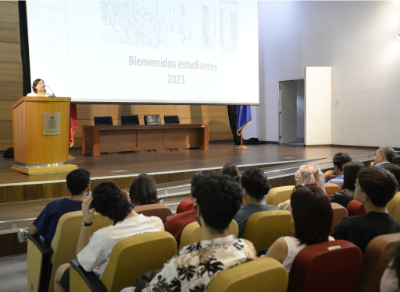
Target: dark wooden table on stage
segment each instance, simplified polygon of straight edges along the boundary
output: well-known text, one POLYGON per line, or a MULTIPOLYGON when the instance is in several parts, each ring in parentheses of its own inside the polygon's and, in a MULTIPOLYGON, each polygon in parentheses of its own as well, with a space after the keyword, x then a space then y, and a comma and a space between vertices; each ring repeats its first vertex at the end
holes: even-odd
POLYGON ((167 125, 132 125, 110 126, 83 126, 82 131, 82 153, 87 155, 100 156, 100 153, 148 150, 175 149, 180 148, 192 148, 209 149, 209 135, 208 124, 169 124, 167 125))

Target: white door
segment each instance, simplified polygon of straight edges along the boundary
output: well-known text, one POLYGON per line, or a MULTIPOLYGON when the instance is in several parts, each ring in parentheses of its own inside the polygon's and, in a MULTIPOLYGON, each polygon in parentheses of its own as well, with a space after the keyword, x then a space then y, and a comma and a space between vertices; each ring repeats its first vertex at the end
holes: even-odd
POLYGON ((280 91, 279 89, 280 95, 280 143, 297 142, 297 81, 280 81, 279 83, 280 91))

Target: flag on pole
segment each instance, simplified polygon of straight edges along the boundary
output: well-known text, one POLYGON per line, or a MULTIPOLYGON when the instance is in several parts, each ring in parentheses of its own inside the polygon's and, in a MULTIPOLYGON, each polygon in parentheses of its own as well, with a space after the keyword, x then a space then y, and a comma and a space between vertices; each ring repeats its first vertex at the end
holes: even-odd
POLYGON ((77 112, 76 104, 70 104, 70 124, 69 135, 69 139, 70 149, 74 144, 74 136, 76 131, 78 127, 78 123, 77 112))
POLYGON ((252 123, 251 110, 249 105, 238 105, 237 108, 237 135, 240 136, 241 136, 243 129, 248 125, 252 123))

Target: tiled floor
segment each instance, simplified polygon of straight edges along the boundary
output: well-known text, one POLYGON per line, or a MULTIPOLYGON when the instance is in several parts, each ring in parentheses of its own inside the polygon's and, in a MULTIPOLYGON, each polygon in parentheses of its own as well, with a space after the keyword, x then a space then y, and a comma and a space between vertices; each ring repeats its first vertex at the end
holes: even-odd
POLYGON ((27 284, 27 258, 26 253, 25 255, 21 255, 9 257, 0 258, 0 292, 17 292, 28 291, 27 284))

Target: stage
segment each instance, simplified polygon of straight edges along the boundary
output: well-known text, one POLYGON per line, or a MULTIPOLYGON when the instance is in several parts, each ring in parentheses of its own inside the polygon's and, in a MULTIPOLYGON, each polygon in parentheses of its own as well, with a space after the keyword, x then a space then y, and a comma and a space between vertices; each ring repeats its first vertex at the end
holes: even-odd
MULTIPOLYGON (((156 182, 159 196, 173 209, 184 198, 188 197, 190 193, 190 180, 194 173, 201 170, 211 170, 220 171, 223 165, 230 162, 236 163, 241 171, 256 164, 264 170, 272 187, 294 184, 294 173, 301 164, 315 164, 324 170, 332 167, 332 158, 335 153, 346 152, 359 161, 371 161, 375 154, 375 148, 363 148, 320 146, 304 147, 273 144, 249 145, 246 151, 236 150, 233 141, 210 142, 208 150, 192 149, 182 149, 171 151, 152 152, 146 151, 103 154, 98 157, 83 155, 80 148, 71 149, 69 153, 76 158, 70 162, 91 172, 92 189, 101 181, 114 180, 122 189, 128 189, 134 177, 142 173, 149 173, 156 182)), ((26 252, 26 245, 19 244, 16 239, 16 229, 28 227, 50 200, 70 195, 65 188, 65 180, 66 174, 58 174, 35 176, 29 176, 11 170, 13 159, 0 158, 0 232, 1 240, 9 243, 0 256, 22 253, 26 252)))

